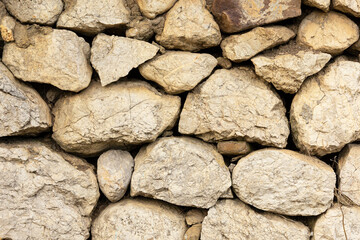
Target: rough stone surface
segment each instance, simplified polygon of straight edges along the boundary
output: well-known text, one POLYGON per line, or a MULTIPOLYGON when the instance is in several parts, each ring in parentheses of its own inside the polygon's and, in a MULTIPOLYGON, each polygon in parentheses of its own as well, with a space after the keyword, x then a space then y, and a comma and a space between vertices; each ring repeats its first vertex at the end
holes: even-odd
POLYGON ((251 60, 255 66, 255 70, 256 74, 265 80, 273 84, 276 89, 284 91, 284 92, 293 94, 297 92, 305 79, 321 70, 331 58, 330 54, 319 52, 315 52, 311 50, 299 49, 291 51, 292 46, 291 44, 288 48, 268 54, 260 55, 251 59, 251 60))
POLYGON ((285 115, 286 111, 282 101, 272 88, 265 82, 257 77, 251 68, 247 67, 241 67, 228 70, 222 69, 218 70, 205 82, 195 88, 192 92, 188 94, 180 117, 179 128, 179 132, 183 134, 194 134, 206 141, 233 140, 244 140, 282 148, 286 146, 289 133, 288 121, 285 115))
POLYGON ((291 105, 290 118, 291 126, 294 142, 299 149, 308 154, 321 156, 339 151, 348 143, 356 140, 360 138, 359 134, 360 130, 359 120, 360 112, 360 63, 349 61, 342 59, 338 59, 333 63, 328 65, 324 70, 305 81, 299 91, 295 96, 291 105))
POLYGON ((111 28, 118 28, 124 25, 130 21, 130 14, 129 10, 125 7, 124 0, 75 0, 77 1, 69 0, 64 0, 65 4, 65 9, 60 16, 57 23, 57 27, 70 29, 76 31, 83 33, 92 35, 101 32, 106 29, 111 28))
POLYGON ((212 71, 217 64, 216 58, 209 54, 202 54, 178 51, 169 51, 164 54, 153 59, 141 65, 139 68, 140 73, 145 79, 153 81, 157 83, 164 88, 166 92, 173 94, 179 93, 193 89, 198 83, 211 74, 212 71))
POLYGON ((71 152, 75 152, 84 155, 93 155, 107 149, 114 147, 128 147, 135 144, 141 144, 153 141, 166 129, 173 126, 179 114, 180 108, 180 97, 176 96, 162 95, 148 84, 142 81, 134 80, 129 81, 124 81, 104 87, 101 87, 99 83, 95 82, 89 86, 86 90, 74 96, 61 98, 56 104, 53 110, 54 118, 53 137, 64 150, 71 152))
POLYGON ((296 35, 292 30, 291 30, 283 26, 273 26, 269 27, 258 27, 246 33, 237 35, 232 35, 226 38, 221 42, 221 47, 223 52, 223 56, 235 62, 240 62, 245 61, 251 58, 257 54, 265 50, 287 42, 296 35))
POLYGON ((10 42, 15 40, 14 37, 14 31, 16 23, 16 21, 13 17, 9 16, 5 16, 2 18, 0 18, 1 20, 0 24, 1 38, 6 42, 10 42))
POLYGON ((15 76, 24 81, 44 83, 51 84, 63 90, 73 91, 77 92, 87 87, 91 81, 92 69, 89 62, 90 52, 90 46, 83 38, 79 37, 73 32, 66 30, 53 29, 46 27, 29 26, 27 30, 28 38, 30 42, 28 47, 20 47, 13 43, 9 43, 4 46, 3 56, 2 60, 15 76))
POLYGON ((360 0, 333 0, 333 5, 334 9, 338 10, 345 13, 348 13, 356 17, 360 17, 360 0))
POLYGON ((140 40, 147 41, 152 38, 155 34, 160 34, 163 30, 165 19, 163 16, 160 16, 154 19, 150 19, 142 17, 137 17, 134 19, 128 24, 127 23, 126 37, 140 40))
POLYGON ((171 49, 180 49, 186 51, 199 51, 199 50, 219 45, 221 38, 219 27, 208 10, 205 7, 205 0, 179 0, 171 9, 167 14, 163 31, 160 35, 156 35, 156 41, 166 48, 171 49))
POLYGON ((219 152, 220 153, 226 155, 242 155, 247 154, 251 152, 251 148, 250 144, 244 141, 222 141, 224 142, 219 142, 217 145, 217 149, 219 152))
POLYGON ((177 0, 136 0, 142 14, 148 18, 154 18, 158 15, 163 13, 169 10, 174 4, 177 0))
POLYGON ((90 215, 97 202, 100 194, 98 188, 96 177, 93 170, 93 166, 81 159, 59 151, 53 150, 49 145, 36 141, 31 140, 27 141, 17 141, 5 143, 0 143, 0 236, 4 239, 63 239, 88 240, 91 221, 90 215))
POLYGON ((134 240, 154 239, 159 240, 182 240, 186 230, 185 218, 179 209, 164 202, 147 199, 127 199, 110 205, 97 217, 93 223, 91 231, 93 240, 129 239, 134 240))
POLYGON ((313 232, 314 232, 313 240, 329 239, 344 240, 360 240, 360 220, 359 222, 360 214, 360 207, 354 206, 343 206, 339 204, 336 204, 331 208, 324 214, 319 217, 315 223, 313 232))
POLYGON ((237 199, 235 200, 220 200, 214 207, 210 208, 208 214, 205 218, 202 224, 201 240, 209 240, 248 239, 285 240, 308 240, 310 236, 310 232, 308 228, 300 222, 296 222, 278 215, 269 213, 260 213, 255 211, 244 203, 237 199))
POLYGON ((297 38, 297 41, 300 43, 313 48, 313 49, 332 54, 339 54, 349 47, 359 39, 359 28, 354 22, 344 15, 333 11, 326 13, 318 11, 315 11, 310 14, 304 18, 299 27, 297 38))
POLYGON ((135 167, 131 182, 131 196, 136 196, 140 195, 166 201, 181 206, 189 206, 203 208, 208 208, 214 205, 218 199, 231 185, 230 173, 224 162, 223 157, 218 153, 214 147, 197 139, 186 137, 171 137, 160 139, 146 147, 143 147, 135 158, 135 167))
POLYGON ((123 37, 113 36, 109 36, 105 34, 99 34, 94 38, 91 50, 91 63, 98 73, 101 81, 102 87, 116 81, 123 77, 127 76, 131 69, 138 67, 141 64, 155 56, 159 49, 159 48, 147 42, 123 37))
POLYGON ((302 3, 309 6, 318 8, 319 9, 325 12, 329 11, 330 7, 331 0, 302 0, 302 3))
POLYGON ((63 0, 44 0, 40 1, 28 0, 3 0, 2 2, 4 3, 8 11, 15 17, 20 21, 24 23, 34 23, 50 25, 54 24, 57 20, 59 16, 63 9, 63 0))
POLYGON ((261 25, 279 21, 301 15, 301 0, 259 0, 255 1, 241 0, 214 0, 212 6, 212 12, 220 26, 221 30, 227 33, 232 33, 241 31, 261 25))
POLYGON ((334 192, 336 181, 336 176, 332 168, 319 159, 288 150, 272 149, 262 149, 254 152, 239 160, 232 174, 233 189, 237 196, 243 201, 259 209, 286 215, 297 216, 307 216, 318 215, 325 211, 331 206, 334 196, 334 192))
POLYGON ((187 225, 191 226, 192 225, 197 224, 202 222, 207 213, 206 210, 200 209, 196 209, 196 208, 188 211, 185 216, 187 225))
POLYGON ((23 135, 33 135, 45 131, 52 126, 52 122, 50 110, 39 94, 35 90, 24 84, 17 81, 9 70, 0 62, 0 137, 6 136, 23 135))
POLYGON ((200 239, 202 224, 198 224, 191 226, 186 232, 183 239, 186 240, 198 240, 200 239))
POLYGON ((232 62, 228 59, 223 57, 219 57, 217 58, 218 64, 221 68, 230 69, 232 66, 232 62))
POLYGON ((98 160, 97 165, 97 175, 100 189, 110 201, 115 202, 121 199, 125 194, 130 183, 134 165, 134 161, 132 157, 129 152, 124 151, 120 150, 109 150, 101 155, 98 160))

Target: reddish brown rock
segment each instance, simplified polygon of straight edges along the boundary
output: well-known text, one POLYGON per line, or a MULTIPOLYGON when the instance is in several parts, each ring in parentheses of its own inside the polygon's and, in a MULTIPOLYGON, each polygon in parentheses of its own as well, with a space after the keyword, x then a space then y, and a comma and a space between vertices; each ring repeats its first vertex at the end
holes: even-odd
POLYGON ((219 142, 217 145, 218 152, 225 155, 240 155, 249 154, 247 153, 251 152, 251 148, 250 144, 245 141, 225 141, 223 142, 219 142))

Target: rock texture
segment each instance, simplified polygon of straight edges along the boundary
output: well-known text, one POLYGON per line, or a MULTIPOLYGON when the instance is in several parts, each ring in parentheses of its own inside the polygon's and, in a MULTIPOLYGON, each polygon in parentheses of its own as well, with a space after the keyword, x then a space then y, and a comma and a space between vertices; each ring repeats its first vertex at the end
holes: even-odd
POLYGON ((316 158, 300 154, 296 152, 288 150, 268 149, 262 149, 254 152, 239 160, 232 174, 233 189, 237 196, 243 201, 265 211, 269 211, 281 214, 295 216, 307 216, 318 215, 327 210, 331 205, 333 200, 336 181, 336 176, 332 168, 320 160, 316 158))
POLYGON ((196 224, 192 226, 186 231, 186 232, 183 239, 186 240, 199 240, 200 238, 202 226, 202 224, 196 224))
POLYGON ((16 25, 16 21, 13 17, 9 16, 5 16, 2 18, 0 18, 1 20, 0 24, 1 38, 6 42, 10 42, 15 40, 14 37, 14 30, 16 25))
POLYGON ((301 0, 259 0, 255 1, 241 0, 214 0, 212 6, 212 12, 220 26, 221 30, 227 33, 232 33, 241 31, 261 25, 279 21, 301 15, 301 0))
POLYGON ((52 149, 47 145, 37 141, 29 140, 18 142, 0 143, 0 236, 4 239, 67 239, 83 240, 88 239, 91 221, 90 215, 99 197, 99 192, 95 174, 92 166, 81 159, 52 149))
POLYGON ((128 24, 127 23, 126 37, 147 41, 152 38, 155 34, 161 34, 164 25, 165 19, 163 16, 160 16, 154 19, 150 19, 143 17, 137 17, 134 19, 128 24))
POLYGON ((359 39, 359 28, 354 22, 344 15, 336 12, 332 11, 328 13, 324 13, 319 11, 314 11, 303 19, 299 27, 297 38, 298 42, 305 45, 324 52, 332 54, 339 54, 349 47, 359 39))
POLYGON ((105 34, 99 34, 94 38, 91 50, 91 63, 98 73, 101 81, 102 87, 116 81, 123 77, 127 76, 131 69, 138 67, 141 64, 155 56, 159 49, 158 47, 147 42, 123 37, 113 36, 109 36, 105 34))
POLYGON ((262 80, 258 78, 250 68, 246 67, 242 67, 229 70, 222 69, 215 72, 207 81, 195 88, 192 92, 188 94, 180 117, 179 128, 179 132, 183 134, 194 134, 206 141, 214 141, 235 139, 258 143, 282 148, 286 146, 289 133, 288 121, 285 115, 285 109, 281 100, 271 87, 262 80))
POLYGON ((334 9, 338 10, 345 13, 348 13, 356 17, 360 17, 360 0, 333 0, 333 5, 334 9))
POLYGON ((118 239, 141 240, 145 239, 168 240, 182 240, 186 230, 185 218, 179 209, 174 206, 169 205, 163 202, 143 199, 126 199, 108 206, 94 221, 91 231, 93 240, 118 239))
POLYGON ((313 7, 315 7, 325 12, 329 11, 330 7, 331 0, 302 0, 302 2, 306 5, 313 7))
POLYGON ((134 165, 134 160, 129 152, 124 151, 120 150, 110 150, 100 155, 97 164, 97 175, 100 189, 104 194, 111 202, 115 202, 121 199, 125 194, 130 183, 134 165))
POLYGON ((73 91, 77 92, 87 87, 91 81, 92 69, 89 62, 90 52, 90 46, 83 38, 79 37, 74 33, 70 31, 64 30, 53 29, 46 27, 29 26, 27 30, 27 37, 30 41, 27 47, 20 47, 15 43, 7 43, 4 48, 2 61, 11 71, 16 77, 24 81, 46 83, 53 85, 63 90, 73 91))
POLYGON ((209 54, 202 54, 178 51, 169 51, 164 54, 153 59, 143 64, 139 67, 139 71, 144 78, 155 82, 162 86, 167 93, 176 94, 193 89, 198 83, 211 74, 212 71, 217 64, 216 58, 209 54))
POLYGON ((229 59, 235 62, 240 62, 245 61, 251 58, 257 54, 265 50, 287 42, 296 35, 292 30, 282 26, 272 26, 270 27, 258 27, 246 33, 237 35, 232 35, 226 38, 221 42, 221 46, 224 56, 229 59))
POLYGON ((221 38, 219 27, 208 10, 205 7, 205 0, 178 0, 178 1, 167 14, 163 31, 161 34, 156 36, 156 41, 166 48, 171 49, 180 49, 186 51, 199 51, 199 50, 219 45, 221 38))
POLYGON ((360 103, 360 90, 359 86, 360 78, 360 63, 349 61, 339 58, 334 63, 330 64, 322 71, 305 82, 295 96, 292 103, 290 114, 291 127, 294 141, 298 148, 307 153, 320 156, 339 151, 348 143, 359 139, 359 135, 360 127, 359 123, 360 103))
POLYGON ((224 142, 219 142, 217 145, 217 149, 219 152, 220 153, 226 155, 242 155, 247 154, 251 152, 251 148, 250 144, 244 141, 222 141, 224 142))
POLYGON ((0 62, 0 137, 6 136, 23 135, 33 135, 48 130, 52 125, 51 113, 47 105, 36 91, 28 86, 17 81, 9 70, 0 62))
POLYGON ((191 226, 192 225, 198 224, 202 222, 207 213, 206 210, 200 209, 191 209, 186 213, 185 217, 187 225, 191 226))
POLYGON ((214 205, 218 199, 231 185, 230 173, 223 160, 222 156, 217 152, 213 146, 196 139, 185 137, 171 137, 160 139, 146 147, 143 147, 135 158, 135 167, 131 182, 131 196, 136 196, 140 195, 166 201, 181 206, 192 206, 202 208, 208 208, 214 205))
POLYGON ((308 228, 300 222, 296 222, 278 215, 269 213, 260 213, 255 211, 251 208, 240 201, 241 200, 220 200, 214 207, 210 208, 208 214, 205 218, 202 225, 201 240, 207 240, 250 239, 284 240, 308 240, 310 236, 310 232, 308 228))
POLYGON ((166 129, 173 126, 178 116, 180 109, 180 97, 174 96, 163 95, 158 92, 148 84, 144 82, 136 80, 124 81, 105 87, 101 87, 99 83, 95 82, 88 88, 84 91, 74 96, 61 98, 56 104, 53 113, 55 117, 53 131, 53 137, 64 150, 71 152, 75 152, 84 155, 93 155, 110 148, 115 147, 128 147, 135 144, 140 144, 153 141, 166 129))
POLYGON ((137 3, 143 15, 147 17, 152 19, 156 17, 158 15, 163 13, 167 11, 174 5, 177 0, 136 0, 137 3))

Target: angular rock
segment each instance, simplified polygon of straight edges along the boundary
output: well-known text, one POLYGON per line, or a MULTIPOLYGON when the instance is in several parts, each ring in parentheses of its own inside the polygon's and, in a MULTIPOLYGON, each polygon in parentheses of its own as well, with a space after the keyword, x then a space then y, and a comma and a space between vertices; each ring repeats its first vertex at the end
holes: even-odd
POLYGON ((235 140, 245 140, 249 142, 257 142, 264 145, 276 146, 282 148, 286 146, 289 133, 288 121, 285 115, 286 110, 280 98, 270 86, 265 82, 257 77, 251 68, 247 67, 242 67, 229 70, 222 69, 217 71, 205 82, 195 88, 192 92, 188 94, 182 111, 180 117, 179 128, 179 132, 183 134, 194 134, 206 141, 235 140))
POLYGON ((221 200, 213 207, 209 209, 208 214, 203 221, 202 225, 201 240, 207 240, 250 239, 285 240, 308 240, 310 236, 310 230, 303 224, 272 213, 263 213, 257 212, 239 200, 235 199, 233 200, 221 200))
POLYGON ((302 3, 309 6, 318 8, 319 9, 325 12, 328 12, 330 8, 330 6, 331 0, 302 0, 302 3))
POLYGON ((169 137, 160 139, 146 147, 143 147, 135 158, 135 167, 131 182, 131 196, 136 196, 140 195, 166 201, 181 206, 189 206, 203 208, 208 208, 214 205, 218 199, 231 185, 230 173, 224 162, 223 158, 212 145, 203 142, 197 139, 186 137, 169 137))
POLYGON ((170 9, 174 4, 177 0, 136 0, 137 3, 142 13, 142 14, 148 18, 154 18, 158 15, 164 13, 170 9))
POLYGON ((265 50, 287 42, 296 35, 292 30, 282 26, 271 26, 269 27, 258 27, 246 33, 237 35, 232 35, 224 39, 221 43, 221 47, 223 52, 223 56, 235 62, 240 62, 245 61, 251 58, 257 54, 265 50))
POLYGON ((208 10, 205 7, 205 0, 179 0, 170 10, 167 14, 163 31, 160 35, 156 35, 156 41, 166 48, 169 49, 180 49, 186 51, 199 51, 199 50, 219 45, 221 40, 221 35, 219 27, 208 10))
POLYGON ((30 87, 17 81, 9 70, 0 62, 0 137, 6 136, 25 135, 33 135, 48 130, 52 125, 52 119, 49 107, 47 105, 38 93, 30 87))
POLYGON ((359 39, 359 28, 354 22, 344 15, 333 11, 326 13, 318 11, 314 11, 303 19, 299 27, 297 38, 297 41, 316 50, 336 55, 339 54, 349 47, 359 39))
POLYGON ((183 239, 186 240, 198 240, 200 239, 202 224, 196 224, 192 226, 186 231, 186 232, 183 239))
POLYGON ((84 160, 53 149, 47 144, 31 140, 0 143, 0 237, 6 239, 55 239, 66 240, 70 239, 83 240, 88 239, 91 221, 90 215, 94 208, 100 195, 93 167, 84 160))
POLYGON ((95 82, 89 86, 86 90, 74 96, 61 98, 55 105, 53 110, 54 118, 53 137, 64 150, 71 152, 75 152, 84 155, 94 155, 107 149, 119 147, 125 148, 135 145, 153 141, 166 129, 173 126, 179 114, 180 108, 180 97, 176 96, 162 95, 148 84, 142 81, 132 80, 130 81, 124 81, 104 87, 101 87, 99 83, 95 82))
POLYGON ((253 58, 251 60, 255 66, 255 70, 256 74, 265 80, 273 84, 276 89, 292 94, 296 93, 305 79, 321 70, 331 58, 330 54, 298 48, 297 50, 292 44, 282 49, 277 50, 268 54, 260 55, 253 58))
POLYGON ((321 156, 339 151, 347 144, 360 138, 359 114, 360 110, 360 63, 341 59, 337 59, 334 63, 328 65, 324 70, 305 81, 299 91, 295 96, 292 102, 290 113, 290 119, 293 139, 297 147, 304 152, 313 155, 321 156))
POLYGON ((185 216, 187 225, 191 226, 192 225, 197 224, 202 222, 204 218, 207 214, 206 210, 200 209, 196 209, 196 208, 188 211, 185 216))
POLYGON ((40 24, 51 25, 55 23, 63 9, 63 0, 45 0, 41 1, 25 0, 3 0, 2 2, 4 3, 8 11, 15 17, 20 21, 24 23, 36 23, 40 24))
POLYGON ((104 210, 100 214, 93 223, 91 231, 93 240, 114 239, 122 239, 141 240, 145 239, 168 240, 179 240, 183 238, 187 228, 185 222, 185 218, 180 209, 176 207, 163 202, 147 199, 137 199, 127 199, 110 205, 104 210))
POLYGON ((333 5, 334 9, 338 10, 345 13, 348 13, 356 17, 360 17, 360 0, 333 0, 333 5))
POLYGON ((104 194, 111 202, 115 202, 121 199, 125 194, 130 183, 134 165, 134 160, 129 152, 118 150, 109 150, 100 156, 97 162, 97 175, 100 189, 104 194))
POLYGON ((212 6, 212 12, 220 26, 221 30, 227 33, 232 33, 241 31, 258 26, 291 18, 296 17, 301 15, 301 0, 259 0, 255 1, 241 0, 214 0, 212 6))
POLYGON ((27 31, 29 42, 28 47, 20 47, 13 43, 9 43, 4 46, 3 56, 2 60, 6 66, 10 69, 14 76, 24 81, 46 83, 53 85, 63 90, 73 91, 77 92, 87 87, 91 81, 92 69, 89 62, 90 52, 90 46, 83 38, 79 37, 73 32, 66 30, 53 29, 46 27, 29 26, 27 31))
POLYGON ((126 23, 130 22, 130 12, 125 6, 124 0, 75 0, 77 1, 69 0, 64 0, 65 4, 65 9, 60 15, 57 23, 57 27, 70 29, 71 30, 87 34, 94 35, 105 30, 109 28, 117 28, 124 27, 126 23))
POLYGON ((91 63, 98 73, 101 81, 102 86, 105 86, 120 79, 122 77, 127 76, 131 69, 138 67, 141 64, 155 56, 159 49, 159 48, 147 42, 123 37, 113 36, 109 36, 105 34, 99 34, 94 38, 91 50, 91 63))
POLYGON ((162 31, 164 26, 165 18, 162 16, 160 16, 154 19, 150 19, 142 17, 137 17, 134 19, 128 24, 127 23, 126 37, 146 41, 150 40, 154 35, 155 34, 160 34, 162 31))
POLYGON ((178 51, 169 51, 164 54, 153 59, 141 65, 139 68, 141 75, 146 79, 157 83, 164 88, 166 92, 173 94, 179 93, 193 89, 198 83, 211 74, 212 70, 216 67, 217 63, 216 58, 209 54, 202 54, 178 51))
POLYGON ((5 16, 2 18, 0 18, 1 20, 0 24, 1 38, 6 42, 10 42, 15 40, 14 37, 14 31, 16 23, 16 21, 13 17, 9 16, 5 16))
POLYGON ((219 142, 217 145, 217 149, 219 152, 220 153, 226 155, 242 155, 250 153, 252 149, 251 148, 250 144, 244 141, 222 141, 224 142, 219 142))

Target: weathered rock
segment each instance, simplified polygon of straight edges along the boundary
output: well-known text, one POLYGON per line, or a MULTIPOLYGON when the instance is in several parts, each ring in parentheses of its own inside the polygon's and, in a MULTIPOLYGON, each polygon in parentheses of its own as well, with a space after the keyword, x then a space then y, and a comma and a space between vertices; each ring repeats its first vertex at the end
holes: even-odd
POLYGON ((34 23, 50 25, 54 24, 57 20, 59 16, 63 9, 63 0, 45 0, 41 1, 25 0, 3 0, 2 2, 4 3, 7 9, 10 13, 20 21, 24 23, 34 23))
POLYGON ((199 50, 219 45, 221 40, 221 35, 219 27, 208 10, 205 7, 205 0, 179 0, 170 10, 167 14, 163 31, 160 35, 156 35, 156 41, 166 48, 171 49, 180 49, 186 51, 199 51, 199 50))
POLYGON ((261 213, 257 212, 237 199, 232 200, 220 200, 214 207, 210 208, 208 214, 205 218, 202 224, 201 240, 210 240, 247 239, 288 240, 308 240, 310 236, 310 230, 304 225, 302 223, 293 221, 284 217, 269 213, 261 213))
POLYGON ((289 45, 288 47, 266 54, 252 58, 251 60, 255 66, 255 70, 256 74, 265 80, 273 84, 276 89, 284 91, 284 92, 293 94, 297 92, 305 79, 321 70, 331 58, 330 54, 303 49, 296 49, 294 45, 289 45))
POLYGON ((166 92, 173 94, 179 93, 193 89, 198 83, 211 74, 212 70, 216 67, 217 63, 216 58, 209 54, 202 54, 178 51, 169 51, 141 65, 139 68, 141 75, 146 79, 157 83, 164 88, 166 92))
POLYGON ((251 148, 250 144, 245 141, 222 141, 224 142, 219 142, 217 145, 217 149, 219 152, 220 153, 226 155, 242 155, 247 154, 251 152, 251 148))
POLYGON ((343 206, 339 204, 336 204, 331 208, 324 214, 319 217, 315 223, 313 232, 314 232, 313 240, 329 239, 344 240, 360 240, 360 220, 359 222, 360 214, 360 207, 354 206, 350 207, 346 206, 343 206))
POLYGON ((192 225, 197 224, 202 222, 207 213, 206 210, 202 209, 196 209, 196 208, 188 211, 185 216, 187 225, 191 226, 192 225))
POLYGON ((136 0, 137 3, 142 13, 142 14, 148 18, 154 18, 158 15, 164 13, 170 9, 174 4, 177 0, 136 0))
POLYGON ((223 56, 235 62, 240 62, 245 61, 251 58, 257 54, 265 50, 287 42, 296 35, 292 30, 282 26, 271 26, 269 27, 258 27, 246 33, 237 35, 232 35, 226 38, 222 41, 221 46, 223 52, 223 56))
POLYGON ((319 11, 315 11, 310 14, 304 18, 299 27, 297 38, 298 42, 305 45, 324 52, 332 54, 339 54, 349 47, 359 39, 359 28, 354 22, 344 15, 333 11, 325 13, 319 11))
POLYGON ((241 31, 261 25, 279 21, 301 15, 301 0, 260 0, 256 1, 240 0, 213 0, 212 12, 220 26, 221 30, 228 33, 232 33, 241 31))
POLYGON ((110 205, 103 211, 101 213, 93 223, 91 231, 93 240, 118 239, 141 240, 145 239, 168 240, 178 240, 182 239, 186 231, 185 217, 178 208, 163 202, 147 199, 127 199, 110 205))
POLYGON ((356 17, 360 17, 360 0, 333 0, 333 5, 334 9, 338 10, 345 13, 348 13, 356 17))
POLYGON ((239 160, 233 171, 232 176, 233 188, 236 195, 243 201, 265 211, 269 211, 281 214, 295 216, 309 216, 318 215, 325 211, 331 206, 334 196, 334 192, 336 181, 336 176, 332 168, 319 159, 288 150, 274 149, 262 149, 254 152, 239 160))
POLYGON ((150 19, 142 17, 137 17, 127 24, 128 29, 126 31, 126 37, 130 38, 134 38, 140 40, 147 41, 152 38, 155 34, 161 34, 162 30, 163 30, 165 19, 163 16, 160 16, 154 19, 150 19))
POLYGON ((121 199, 125 194, 130 183, 134 165, 134 161, 132 157, 129 152, 118 150, 109 150, 101 155, 98 160, 97 165, 97 175, 100 188, 105 195, 110 201, 115 202, 121 199))
POLYGON ((202 208, 208 208, 214 205, 218 199, 231 185, 230 172, 224 163, 223 158, 212 145, 203 142, 197 139, 186 137, 171 137, 160 139, 146 147, 143 147, 135 158, 135 167, 131 182, 131 196, 136 196, 140 195, 166 201, 181 206, 190 206, 202 208))
POLYGON ((217 58, 218 64, 221 68, 230 69, 232 66, 232 64, 230 60, 226 58, 222 57, 219 57, 217 58))
POLYGON ((1 38, 6 42, 10 42, 15 40, 14 37, 14 31, 16 23, 16 20, 10 16, 4 16, 1 20, 0 24, 1 38))
POLYGON ((303 151, 309 154, 321 156, 331 153, 340 151, 345 145, 360 138, 360 126, 359 122, 360 104, 360 63, 338 59, 333 63, 328 65, 324 70, 305 81, 299 91, 295 96, 291 105, 290 118, 292 132, 294 141, 297 147, 303 151))
POLYGON ((180 117, 179 128, 179 132, 183 134, 194 134, 206 141, 233 140, 243 140, 282 148, 286 146, 289 133, 288 121, 285 115, 286 111, 280 98, 270 86, 265 82, 257 77, 251 68, 247 67, 241 67, 228 70, 222 69, 217 71, 205 82, 195 88, 192 92, 188 94, 180 117))
POLYGON ((186 232, 183 239, 186 240, 198 240, 200 239, 202 224, 196 224, 192 226, 186 231, 186 232))
POLYGON ((87 87, 91 81, 92 69, 89 62, 90 52, 90 46, 83 38, 79 37, 73 32, 66 30, 61 30, 44 27, 30 26, 28 30, 28 38, 31 42, 27 48, 18 47, 15 43, 9 43, 4 46, 3 57, 2 59, 5 65, 10 69, 14 76, 24 81, 44 83, 51 84, 63 90, 73 91, 77 92, 87 87))
POLYGON ((123 77, 127 76, 131 69, 138 67, 141 64, 155 56, 159 49, 159 48, 147 42, 123 37, 113 36, 109 36, 105 34, 99 34, 94 38, 91 50, 91 63, 98 73, 101 81, 102 87, 116 81, 123 77))
MULTIPOLYGON (((232 192, 231 187, 227 189, 227 191, 222 194, 219 198, 220 199, 230 199, 234 198, 234 196, 232 192)), ((229 170, 230 172, 230 169, 229 170)))
POLYGON ((319 9, 325 12, 329 11, 331 0, 302 0, 302 3, 309 6, 318 8, 319 9))
POLYGON ((65 4, 65 9, 59 17, 57 24, 57 27, 70 29, 74 31, 93 35, 103 31, 109 28, 117 28, 125 26, 130 20, 130 13, 128 9, 124 6, 124 0, 75 0, 77 1, 69 0, 64 0, 65 4))
POLYGON ((104 87, 101 87, 99 83, 95 82, 89 86, 86 90, 74 96, 61 98, 56 104, 53 110, 54 118, 53 137, 64 150, 71 152, 75 152, 84 155, 93 155, 110 148, 121 147, 125 148, 134 145, 153 141, 166 129, 173 126, 179 114, 180 108, 180 97, 176 96, 163 95, 158 92, 148 84, 142 81, 133 80, 129 81, 124 81, 104 87))
POLYGON ((35 90, 24 84, 17 81, 9 70, 0 62, 0 137, 6 136, 23 135, 32 135, 48 130, 52 125, 52 119, 50 110, 39 94, 35 90))
POLYGON ((100 194, 98 188, 96 177, 93 170, 93 166, 81 159, 59 151, 53 150, 49 145, 36 141, 17 141, 0 144, 0 237, 6 239, 61 239, 66 240, 70 239, 83 240, 88 239, 91 221, 90 215, 96 204, 100 194))

